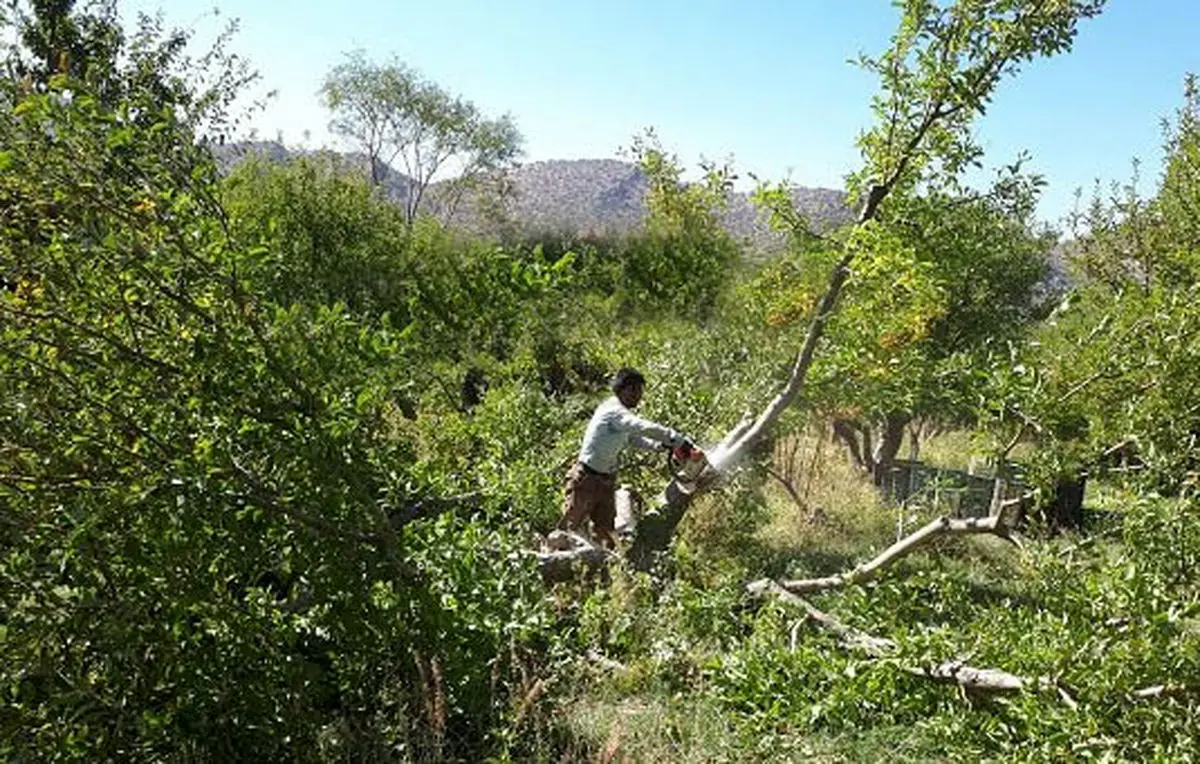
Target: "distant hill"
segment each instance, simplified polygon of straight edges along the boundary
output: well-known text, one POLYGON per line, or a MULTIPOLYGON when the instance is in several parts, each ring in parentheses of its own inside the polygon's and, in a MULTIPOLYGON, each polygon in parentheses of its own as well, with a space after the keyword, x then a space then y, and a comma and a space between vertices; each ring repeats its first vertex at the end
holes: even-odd
MULTIPOLYGON (((582 233, 623 232, 636 229, 644 217, 644 199, 648 186, 647 178, 636 164, 612 159, 542 160, 517 168, 511 175, 514 193, 508 208, 511 218, 534 230, 562 230, 582 233)), ((797 187, 794 192, 797 205, 819 231, 824 231, 852 221, 852 214, 846 206, 844 193, 829 189, 797 187)), ((745 193, 735 192, 731 196, 724 218, 725 227, 736 236, 758 243, 773 238, 759 211, 754 207, 745 193)))
MULTIPOLYGON (((519 229, 534 233, 555 232, 576 235, 592 235, 636 231, 644 217, 643 199, 649 184, 643 172, 633 163, 612 159, 542 160, 518 167, 510 173, 511 193, 503 207, 503 216, 519 229)), ((784 237, 770 229, 745 193, 732 193, 723 221, 727 230, 749 246, 750 251, 762 255, 777 251, 784 237)), ((819 233, 853 222, 854 214, 847 206, 845 194, 837 190, 796 186, 792 193, 797 207, 819 233)), ((224 171, 251 155, 278 162, 300 155, 275 142, 253 142, 217 147, 215 154, 224 171)), ((1071 285, 1066 266, 1067 246, 1061 242, 1050 254, 1050 270, 1039 291, 1043 298, 1054 298, 1071 285)), ((449 222, 465 229, 486 233, 498 230, 495 218, 483 215, 465 198, 449 222)), ((413 180, 382 163, 375 168, 387 197, 401 202, 411 190, 413 180)), ((312 152, 360 173, 369 174, 368 158, 361 153, 312 152)), ((436 205, 442 188, 437 183, 426 192, 432 204, 436 205)))
MULTIPOLYGON (((559 232, 577 234, 623 233, 638 229, 644 216, 643 200, 649 184, 643 172, 633 163, 612 159, 543 160, 518 167, 510 173, 511 193, 503 207, 504 215, 519 228, 534 232, 559 232)), ((852 221, 853 215, 846 205, 844 192, 831 189, 796 187, 794 193, 796 204, 820 233, 852 221)), ((766 224, 745 193, 733 192, 723 219, 729 232, 750 244, 768 248, 780 239, 766 224)), ((256 156, 272 161, 283 161, 298 155, 277 142, 254 142, 216 147, 215 154, 220 165, 227 170, 247 157, 256 156)), ((387 196, 401 202, 411 190, 412 179, 385 165, 376 168, 387 196)), ((451 222, 473 230, 489 231, 493 226, 467 199, 457 207, 451 222)), ((365 174, 371 170, 366 155, 321 153, 365 174)), ((435 204, 439 196, 439 183, 427 192, 435 204)))
MULTIPOLYGON (((370 176, 371 164, 367 155, 360 153, 343 153, 324 150, 299 152, 293 151, 276 141, 233 143, 211 147, 220 171, 228 172, 240 162, 250 159, 258 159, 280 163, 302 156, 322 157, 349 170, 370 176)), ((376 173, 381 179, 381 185, 389 198, 400 201, 406 198, 411 189, 412 179, 381 162, 376 162, 376 173)))

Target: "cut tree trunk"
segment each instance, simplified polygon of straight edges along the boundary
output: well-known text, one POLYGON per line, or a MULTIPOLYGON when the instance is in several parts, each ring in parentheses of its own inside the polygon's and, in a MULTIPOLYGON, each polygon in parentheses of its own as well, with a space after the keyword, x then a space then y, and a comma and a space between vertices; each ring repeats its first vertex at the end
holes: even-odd
POLYGON ((802 598, 788 591, 775 581, 766 580, 765 585, 759 586, 756 594, 760 596, 770 594, 803 610, 807 621, 814 623, 824 630, 834 635, 843 647, 863 652, 873 657, 883 657, 896 649, 896 643, 889 639, 876 637, 843 623, 834 617, 821 611, 802 598))
POLYGON ((647 570, 652 567, 659 555, 669 547, 675 531, 694 496, 704 492, 727 470, 732 466, 734 460, 741 457, 742 452, 733 453, 733 447, 755 422, 748 412, 737 425, 713 448, 707 453, 710 463, 709 468, 702 473, 694 486, 687 486, 675 479, 668 484, 652 508, 638 521, 636 534, 628 554, 631 564, 638 570, 647 570))
POLYGON ((532 553, 536 558, 539 571, 544 581, 550 583, 572 580, 583 570, 591 570, 605 567, 617 559, 615 553, 597 545, 587 538, 575 533, 556 530, 547 535, 545 550, 532 553))

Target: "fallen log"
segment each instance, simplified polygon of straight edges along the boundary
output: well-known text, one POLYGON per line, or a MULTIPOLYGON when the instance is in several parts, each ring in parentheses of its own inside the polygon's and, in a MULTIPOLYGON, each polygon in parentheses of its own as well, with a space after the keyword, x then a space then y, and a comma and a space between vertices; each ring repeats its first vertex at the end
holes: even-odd
POLYGON ((566 581, 574 578, 581 566, 586 569, 593 569, 606 566, 619 558, 615 553, 596 544, 590 540, 576 533, 557 530, 548 535, 544 550, 529 553, 534 555, 543 580, 548 583, 566 581))
POLYGON ((765 579, 753 582, 747 586, 751 594, 760 595, 776 583, 792 593, 800 594, 837 588, 872 580, 902 557, 908 554, 937 537, 947 535, 992 534, 1016 544, 1001 514, 985 518, 952 519, 944 516, 934 520, 925 526, 889 547, 873 559, 846 572, 826 577, 775 582, 765 579))

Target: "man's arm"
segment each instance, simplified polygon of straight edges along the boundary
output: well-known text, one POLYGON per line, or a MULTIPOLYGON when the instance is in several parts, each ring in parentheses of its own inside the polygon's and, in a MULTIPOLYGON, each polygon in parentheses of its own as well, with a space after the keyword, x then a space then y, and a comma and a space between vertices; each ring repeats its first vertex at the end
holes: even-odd
POLYGON ((654 450, 663 445, 675 446, 685 441, 686 437, 677 431, 636 415, 626 410, 617 412, 617 425, 620 429, 630 432, 629 443, 636 448, 643 450, 654 450))
POLYGON ((635 448, 647 451, 656 450, 662 447, 663 443, 635 433, 630 436, 629 440, 629 444, 635 448))

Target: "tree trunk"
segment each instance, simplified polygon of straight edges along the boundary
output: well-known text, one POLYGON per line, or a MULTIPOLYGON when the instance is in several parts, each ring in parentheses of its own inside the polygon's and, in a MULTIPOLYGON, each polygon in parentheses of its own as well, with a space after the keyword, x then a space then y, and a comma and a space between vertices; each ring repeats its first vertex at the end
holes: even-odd
POLYGON ((906 427, 911 420, 911 416, 906 412, 892 412, 887 415, 884 422, 883 433, 876 447, 872 461, 872 477, 876 486, 884 485, 895 464, 897 454, 902 443, 906 427))
POLYGON ((923 423, 919 421, 911 424, 908 429, 909 437, 909 448, 908 459, 914 462, 919 460, 920 456, 920 448, 922 439, 923 423))
POLYGON ((869 461, 871 454, 870 443, 863 445, 858 442, 859 429, 850 421, 836 418, 833 422, 833 433, 835 438, 841 441, 842 445, 846 445, 846 452, 850 454, 850 458, 855 467, 867 473, 872 470, 869 461))
MULTIPOLYGON (((676 528, 694 497, 706 491, 720 476, 738 462, 760 442, 801 392, 821 338, 850 272, 854 251, 848 251, 839 261, 832 271, 827 289, 818 305, 803 344, 796 358, 791 375, 784 387, 756 419, 744 418, 709 454, 711 469, 707 470, 690 490, 675 479, 668 485, 659 501, 657 511, 649 512, 638 527, 638 532, 630 551, 630 561, 639 569, 647 569, 659 554, 668 548, 676 528)), ((862 225, 876 217, 881 203, 895 182, 893 177, 888 183, 873 185, 866 195, 856 225, 862 225)))
POLYGON ((890 412, 881 423, 881 435, 876 442, 872 428, 861 423, 842 419, 834 420, 832 427, 836 437, 844 443, 851 458, 858 468, 870 476, 877 487, 883 487, 893 468, 908 424, 912 418, 907 412, 890 412))
POLYGON ((865 432, 852 421, 841 419, 835 419, 832 424, 833 433, 846 447, 848 453, 857 468, 867 473, 872 472, 872 465, 870 461, 872 452, 869 432, 865 432), (861 433, 863 442, 859 443, 861 433))
POLYGON ((1060 477, 1055 484, 1053 493, 1049 501, 1042 509, 1047 524, 1054 529, 1080 529, 1083 524, 1083 499, 1086 486, 1086 476, 1076 475, 1065 477, 1060 477))

